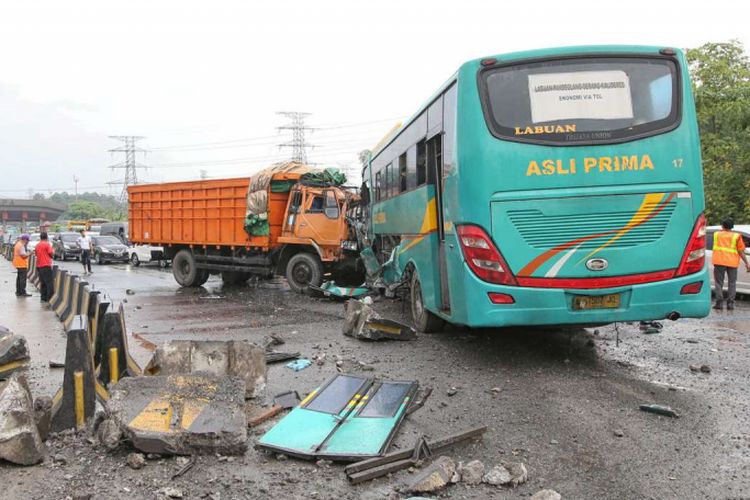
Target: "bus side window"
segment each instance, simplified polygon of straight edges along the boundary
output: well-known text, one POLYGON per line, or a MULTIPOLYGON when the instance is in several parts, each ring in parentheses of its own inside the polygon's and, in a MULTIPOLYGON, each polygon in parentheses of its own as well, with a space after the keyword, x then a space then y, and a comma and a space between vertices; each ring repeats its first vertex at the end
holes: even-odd
POLYGON ((399 191, 404 193, 407 189, 407 153, 405 152, 399 156, 399 191))
POLYGON ((437 181, 435 177, 437 173, 442 172, 442 134, 439 133, 427 142, 427 175, 428 183, 433 184, 437 181))
POLYGON ((407 177, 406 182, 407 190, 413 189, 417 187, 417 145, 412 145, 407 151, 406 156, 407 154, 407 177))
POLYGON ((375 178, 375 201, 381 201, 382 197, 382 172, 377 172, 375 178))
POLYGON ((427 161, 426 148, 426 144, 425 140, 422 140, 417 143, 416 164, 416 174, 417 186, 425 185, 426 179, 426 169, 427 161))
POLYGON ((392 164, 389 163, 385 168, 384 193, 384 198, 390 198, 391 194, 392 184, 392 164))

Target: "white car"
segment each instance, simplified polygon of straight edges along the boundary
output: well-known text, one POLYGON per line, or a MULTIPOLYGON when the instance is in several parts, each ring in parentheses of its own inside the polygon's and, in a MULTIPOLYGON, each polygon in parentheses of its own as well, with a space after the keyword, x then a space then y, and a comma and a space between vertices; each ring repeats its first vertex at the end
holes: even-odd
MULTIPOLYGON (((706 257, 709 263, 709 270, 712 290, 714 286, 713 267, 711 261, 714 233, 721 230, 721 226, 709 226, 706 230, 706 257)), ((738 274, 736 288, 738 293, 750 294, 750 273, 747 272, 742 260, 738 269, 738 274)), ((733 231, 741 234, 746 247, 745 252, 746 256, 750 259, 750 225, 735 225, 733 231)), ((725 287, 727 281, 725 277, 725 287)))
POLYGON ((34 251, 34 250, 37 245, 41 240, 40 235, 40 233, 33 233, 31 234, 30 235, 30 239, 27 248, 30 251, 34 251))
POLYGON ((163 268, 168 266, 169 262, 164 255, 163 247, 159 246, 143 245, 135 245, 128 248, 129 261, 134 267, 138 267, 141 263, 158 262, 159 266, 163 268))

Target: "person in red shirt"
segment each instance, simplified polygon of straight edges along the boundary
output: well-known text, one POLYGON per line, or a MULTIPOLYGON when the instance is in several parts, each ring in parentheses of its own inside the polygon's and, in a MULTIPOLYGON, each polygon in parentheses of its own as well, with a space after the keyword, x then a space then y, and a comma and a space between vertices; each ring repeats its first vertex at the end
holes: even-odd
POLYGON ((54 288, 52 266, 53 249, 48 240, 48 235, 45 231, 40 234, 40 241, 34 250, 36 257, 36 267, 40 282, 41 301, 46 304, 50 299, 54 292, 54 288))

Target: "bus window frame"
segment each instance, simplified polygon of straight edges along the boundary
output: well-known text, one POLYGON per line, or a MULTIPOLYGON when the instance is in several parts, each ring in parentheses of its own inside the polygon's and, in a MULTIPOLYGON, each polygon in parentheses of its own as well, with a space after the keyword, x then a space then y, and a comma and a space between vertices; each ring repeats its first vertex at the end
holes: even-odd
POLYGON ((487 128, 491 135, 498 140, 526 144, 560 147, 596 146, 627 143, 663 134, 676 129, 681 125, 683 117, 682 107, 684 102, 683 89, 683 72, 678 58, 671 55, 639 53, 603 53, 591 53, 552 55, 542 57, 524 58, 507 62, 499 61, 492 65, 481 68, 477 73, 477 83, 480 103, 487 128), (494 70, 501 68, 564 60, 605 59, 654 59, 670 61, 675 66, 674 81, 674 92, 672 98, 672 106, 676 111, 674 120, 669 125, 622 138, 599 140, 586 140, 566 142, 553 141, 529 136, 523 136, 517 137, 500 134, 496 129, 489 101, 489 89, 487 88, 485 74, 494 70))

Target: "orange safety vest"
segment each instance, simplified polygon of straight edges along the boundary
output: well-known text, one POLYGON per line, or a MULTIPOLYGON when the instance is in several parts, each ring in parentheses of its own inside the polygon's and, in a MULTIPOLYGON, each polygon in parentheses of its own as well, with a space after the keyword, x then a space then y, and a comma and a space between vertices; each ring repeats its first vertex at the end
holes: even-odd
POLYGON ((712 254, 712 261, 713 265, 718 265, 736 268, 739 267, 740 259, 740 252, 744 251, 744 243, 741 238, 739 233, 728 231, 717 231, 714 235, 712 254))
POLYGON ((28 257, 21 256, 21 249, 23 246, 23 241, 19 241, 15 243, 12 265, 17 269, 24 269, 28 268, 28 257))

